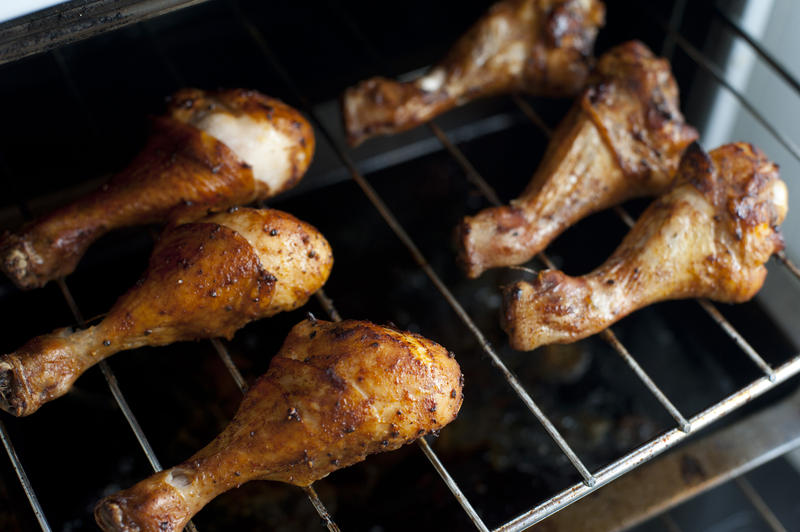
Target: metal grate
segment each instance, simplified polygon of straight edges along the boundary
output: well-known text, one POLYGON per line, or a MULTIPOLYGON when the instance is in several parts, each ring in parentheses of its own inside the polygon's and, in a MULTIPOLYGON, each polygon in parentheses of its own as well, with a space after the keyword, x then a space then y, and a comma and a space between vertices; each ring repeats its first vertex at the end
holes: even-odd
MULTIPOLYGON (((701 412, 689 417, 680 412, 610 329, 601 334, 674 420, 676 426, 599 470, 591 472, 517 378, 492 347, 479 327, 431 265, 381 197, 357 168, 340 139, 329 129, 272 50, 260 29, 241 11, 236 2, 231 2, 234 17, 269 68, 273 69, 315 122, 318 130, 333 148, 340 163, 406 249, 420 270, 428 277, 442 297, 472 334, 474 340, 519 399, 540 423, 575 468, 583 480, 493 529, 499 531, 521 530, 538 522, 679 443, 692 434, 738 408, 800 372, 800 354, 773 368, 747 342, 710 302, 701 299, 698 303, 722 329, 763 372, 763 376, 701 412)), ((743 96, 727 83, 717 67, 669 25, 663 24, 665 31, 677 46, 735 96, 745 108, 800 161, 800 151, 792 141, 771 126, 743 96)), ((428 128, 462 170, 464 175, 491 204, 501 204, 497 194, 437 123, 431 123, 428 128)), ((161 466, 108 365, 101 361, 100 367, 115 400, 155 472, 161 466)), ((426 440, 419 439, 419 447, 477 529, 486 531, 490 530, 426 440)), ((43 530, 51 529, 4 426, 0 423, 0 436, 25 493, 43 530)), ((239 389, 244 392, 248 385, 221 340, 210 341, 239 389)), ((718 10, 719 17, 796 87, 798 82, 781 69, 779 64, 718 10)), ((309 487, 306 492, 313 506, 329 530, 339 530, 333 519, 313 488, 309 487)), ((549 137, 551 131, 547 124, 523 98, 511 96, 520 110, 549 137)), ((740 485, 759 511, 779 529, 781 525, 759 497, 746 483, 740 485)), ((178 83, 183 84, 179 71, 161 50, 157 41, 145 25, 145 32, 157 54, 178 83)), ((85 321, 63 278, 58 284, 77 324, 84 326, 85 321)), ((317 295, 318 302, 333 320, 342 319, 331 300, 321 290, 317 295)), ((782 252, 776 261, 800 280, 799 271, 782 252)), ((77 87, 69 78, 69 68, 62 56, 57 61, 69 87, 77 87)), ((625 224, 632 225, 634 219, 619 207, 616 212, 625 224)), ((358 39, 365 40, 356 23, 348 24, 358 39)), ((537 259, 550 268, 554 264, 543 252, 537 259)))

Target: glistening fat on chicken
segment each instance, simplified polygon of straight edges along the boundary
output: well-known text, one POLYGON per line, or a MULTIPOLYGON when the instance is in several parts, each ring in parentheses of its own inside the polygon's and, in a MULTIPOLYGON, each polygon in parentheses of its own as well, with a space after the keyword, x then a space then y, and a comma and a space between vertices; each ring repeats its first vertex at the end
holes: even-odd
POLYGON ((370 454, 393 450, 454 421, 462 403, 463 378, 454 356, 441 346, 421 336, 361 321, 327 322, 307 319, 294 327, 268 369, 249 389, 233 420, 216 439, 182 464, 161 472, 99 502, 95 510, 96 521, 105 531, 181 531, 192 517, 217 495, 251 480, 275 480, 304 487, 334 471, 365 459, 370 454))
POLYGON ((329 244, 315 228, 284 212, 268 209, 232 208, 227 212, 210 215, 195 222, 169 227, 157 242, 144 275, 128 292, 121 296, 98 325, 74 332, 64 329, 35 338, 14 352, 0 357, 0 407, 17 416, 29 415, 45 403, 66 393, 78 377, 89 368, 114 353, 139 347, 165 345, 173 342, 223 336, 230 337, 240 328, 251 321, 297 308, 325 283, 331 270, 333 259, 329 244))
POLYGON ((456 106, 477 98, 508 92, 522 92, 542 96, 566 97, 575 95, 583 88, 591 66, 593 45, 599 28, 604 24, 605 8, 599 0, 505 0, 498 2, 457 41, 444 59, 423 76, 410 82, 400 82, 380 77, 368 79, 345 91, 342 101, 342 111, 348 142, 354 146, 372 136, 390 134, 413 128, 456 106))
POLYGON ((153 118, 151 135, 143 149, 126 168, 97 190, 26 225, 16 232, 6 232, 0 239, 0 267, 19 288, 28 289, 42 286, 49 281, 71 273, 89 246, 101 236, 114 229, 128 226, 164 222, 175 209, 187 204, 200 204, 219 209, 267 198, 295 185, 304 174, 312 159, 315 142, 312 128, 299 112, 280 101, 250 90, 237 89, 208 92, 196 89, 182 89, 172 96, 166 115, 153 118))
POLYGON ((780 179, 777 166, 758 149, 747 143, 723 145, 707 154, 694 143, 682 158, 674 187, 648 207, 610 258, 593 272, 579 277, 570 277, 559 271, 547 270, 540 272, 532 282, 518 282, 504 290, 504 310, 502 322, 514 349, 531 350, 544 344, 572 342, 599 332, 635 310, 656 302, 673 299, 700 297, 730 303, 747 301, 761 289, 767 272, 765 264, 772 254, 784 248, 778 226, 785 218, 789 206, 786 184, 780 179))

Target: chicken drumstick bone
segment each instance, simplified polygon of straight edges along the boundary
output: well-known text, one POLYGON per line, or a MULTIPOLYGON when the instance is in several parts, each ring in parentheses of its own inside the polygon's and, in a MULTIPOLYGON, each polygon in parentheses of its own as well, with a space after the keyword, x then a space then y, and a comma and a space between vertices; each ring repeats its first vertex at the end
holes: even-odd
POLYGON ((311 226, 279 210, 230 209, 234 211, 211 215, 196 222, 168 228, 155 246, 146 272, 139 282, 120 298, 98 325, 75 332, 65 329, 35 338, 13 353, 0 357, 0 407, 17 416, 30 415, 44 403, 65 394, 77 378, 90 367, 114 353, 143 346, 157 346, 179 341, 222 336, 229 337, 248 322, 301 306, 327 280, 332 264, 331 249, 324 237, 311 226))

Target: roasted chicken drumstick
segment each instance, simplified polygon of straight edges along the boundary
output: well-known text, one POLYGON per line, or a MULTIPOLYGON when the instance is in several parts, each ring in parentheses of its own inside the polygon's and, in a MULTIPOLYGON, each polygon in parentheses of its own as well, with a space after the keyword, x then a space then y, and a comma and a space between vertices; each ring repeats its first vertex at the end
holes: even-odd
POLYGON ((591 54, 597 32, 604 22, 605 8, 599 0, 503 0, 494 5, 469 31, 458 40, 445 58, 425 75, 413 81, 401 82, 379 77, 363 81, 345 92, 342 105, 346 134, 351 145, 356 145, 373 135, 394 133, 415 127, 456 106, 477 98, 505 92, 523 92, 545 96, 572 96, 582 89, 591 66, 591 54))
POLYGON ((296 184, 310 164, 314 148, 314 138, 311 126, 297 111, 281 102, 258 93, 241 89, 206 92, 195 89, 183 89, 173 96, 166 114, 153 119, 151 136, 141 153, 122 171, 99 189, 27 225, 17 232, 7 233, 0 238, 0 266, 14 283, 24 289, 39 287, 49 281, 72 272, 90 244, 104 234, 114 229, 127 226, 163 222, 175 208, 187 203, 203 204, 218 208, 244 204, 269 197, 296 184))
POLYGON ((519 198, 511 201, 511 205, 486 209, 463 220, 457 231, 459 261, 472 279, 491 267, 523 264, 541 251, 564 230, 587 215, 634 197, 661 194, 671 183, 683 151, 697 136, 697 132, 685 123, 679 109, 677 87, 666 60, 657 58, 643 44, 634 41, 615 47, 600 58, 589 85, 557 129, 532 180, 519 198))
POLYGON ((512 347, 521 350, 530 350, 549 343, 568 343, 597 333, 633 311, 655 302, 672 299, 702 297, 724 302, 741 302, 752 298, 762 286, 767 271, 764 265, 771 255, 783 248, 783 240, 777 228, 786 215, 788 202, 786 185, 779 178, 777 167, 760 150, 746 143, 724 145, 706 155, 695 143, 688 149, 682 160, 675 185, 669 192, 649 206, 611 257, 592 273, 579 277, 569 277, 559 271, 545 270, 532 282, 519 282, 504 290, 503 327, 509 335, 512 347))
POLYGON ((196 222, 168 228, 157 243, 144 276, 127 293, 120 297, 99 325, 75 332, 64 329, 33 339, 16 351, 0 357, 0 407, 17 416, 30 415, 43 404, 66 393, 77 378, 90 367, 114 353, 143 346, 157 346, 179 341, 222 336, 229 338, 246 323, 300 306, 327 280, 332 264, 331 250, 325 238, 311 226, 281 211, 266 209, 243 209, 208 216, 196 222))
POLYGON ((307 319, 294 327, 267 371, 249 390, 232 422, 214 441, 185 462, 100 501, 94 511, 98 523, 105 531, 180 531, 201 508, 219 494, 253 479, 276 480, 304 487, 338 469, 364 460, 367 455, 398 448, 429 432, 439 430, 455 418, 462 403, 462 377, 457 362, 443 347, 418 335, 361 321, 327 322, 307 319))

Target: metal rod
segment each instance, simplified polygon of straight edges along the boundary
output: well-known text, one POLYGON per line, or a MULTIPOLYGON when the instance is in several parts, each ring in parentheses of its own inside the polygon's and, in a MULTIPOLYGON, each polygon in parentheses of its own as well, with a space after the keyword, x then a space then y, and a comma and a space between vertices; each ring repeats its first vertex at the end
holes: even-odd
POLYGON ((514 102, 531 121, 542 130, 546 137, 552 137, 553 131, 544 121, 541 117, 526 100, 517 94, 513 94, 511 97, 514 102))
POLYGON ((619 353, 628 365, 656 398, 675 420, 682 431, 688 434, 691 430, 691 425, 648 375, 635 360, 624 346, 610 329, 606 329, 601 334, 606 341, 619 353))
POLYGON ((489 201, 496 205, 500 205, 500 200, 495 191, 480 175, 471 163, 467 159, 460 150, 455 149, 455 147, 443 131, 438 125, 431 121, 427 124, 429 128, 447 150, 457 161, 464 171, 467 180, 474 184, 489 201))
POLYGON ((787 256, 784 250, 782 250, 775 254, 778 259, 796 278, 800 279, 800 268, 791 261, 787 256))
MULTIPOLYGON (((800 372, 800 354, 796 354, 792 359, 775 370, 776 380, 771 382, 767 376, 760 378, 693 417, 689 420, 695 432, 733 411, 800 372)), ((606 484, 679 443, 690 435, 675 428, 643 445, 595 473, 598 488, 606 484)), ((495 529, 495 532, 517 531, 529 527, 568 505, 584 497, 594 490, 581 483, 576 483, 553 497, 495 529)))
POLYGON ((485 532, 490 531, 461 490, 424 438, 419 438, 417 442, 419 446, 439 474, 478 530, 485 532))
POLYGON ((319 130, 327 140, 351 175, 353 179, 398 238, 405 246, 418 266, 423 270, 459 317, 471 331, 480 345, 504 376, 511 386, 580 473, 588 487, 595 484, 591 474, 553 424, 543 413, 528 394, 518 380, 504 364, 466 312, 450 291, 431 267, 416 245, 374 189, 361 175, 352 161, 316 114, 310 104, 297 87, 291 77, 272 52, 260 31, 235 8, 240 24, 246 29, 266 60, 277 72, 308 114, 317 125, 319 130))
POLYGON ((748 356, 768 377, 773 382, 775 378, 774 372, 770 366, 741 335, 733 326, 719 311, 711 302, 706 299, 698 299, 697 302, 711 317, 736 343, 748 356))
MULTIPOLYGON (((680 412, 636 361, 625 347, 618 339, 611 329, 609 328, 599 333, 623 359, 662 405, 675 420, 681 430, 688 433, 691 429, 691 425, 680 412)), ((536 256, 549 268, 555 270, 555 265, 543 251, 536 256)), ((525 271, 532 274, 538 273, 528 268, 513 266, 509 268, 525 271)))
POLYGON ((4 423, 0 420, 0 438, 7 453, 10 459, 14 470, 21 484, 39 524, 43 531, 50 532, 51 528, 45 516, 34 490, 18 456, 8 433, 4 423))
MULTIPOLYGON (((227 349, 219 339, 215 338, 210 340, 235 382, 241 393, 246 394, 248 387, 246 382, 233 361, 227 349)), ((331 515, 317 494, 313 487, 310 485, 302 488, 320 517, 324 522, 329 532, 340 532, 340 530, 333 520, 331 515)))
MULTIPOLYGON (((115 376, 105 360, 101 360, 98 364, 115 400, 127 421, 153 469, 156 472, 160 471, 162 467, 142 429, 122 393, 117 380, 115 376)), ((63 277, 56 281, 76 321, 81 327, 85 327, 86 324, 80 311, 63 277)))
MULTIPOLYGON (((185 85, 185 78, 168 56, 155 34, 147 22, 142 22, 141 28, 149 43, 164 67, 177 85, 181 86, 185 85)), ((237 367, 224 344, 217 337, 209 340, 242 394, 246 393, 248 388, 246 381, 237 367)), ((340 532, 339 528, 332 519, 331 515, 317 495, 313 487, 309 486, 303 489, 312 505, 330 532, 340 532)), ((266 205, 262 201, 260 205, 263 209, 266 205)))
MULTIPOLYGON (((106 361, 99 361, 99 366, 120 409, 128 422, 154 471, 159 472, 162 468, 151 446, 122 393, 116 378, 106 361)), ((96 123, 82 95, 67 63, 60 50, 56 49, 51 52, 62 77, 65 81, 72 96, 78 103, 82 109, 91 129, 96 133, 97 129, 96 123)), ((62 294, 76 321, 84 329, 87 324, 68 287, 64 278, 59 278, 57 282, 62 294)))
MULTIPOLYGON (((219 339, 215 338, 210 340, 215 349, 234 380, 241 393, 246 394, 248 387, 246 382, 233 361, 227 349, 219 339)), ((302 488, 320 517, 324 522, 329 532, 340 532, 339 528, 332 519, 331 515, 311 485, 302 488)))
POLYGON ((775 59, 773 55, 766 50, 761 44, 756 41, 742 28, 731 19, 729 15, 722 10, 716 3, 713 10, 715 15, 730 29, 737 35, 748 43, 753 49, 777 74, 783 78, 785 82, 791 86, 796 92, 800 93, 800 84, 795 77, 791 75, 785 67, 775 59))
POLYGON ((317 299, 323 308, 333 321, 337 321, 337 322, 342 320, 341 316, 337 310, 334 306, 333 301, 325 294, 324 290, 320 288, 315 295, 317 299))
MULTIPOLYGON (((103 359, 98 365, 120 410, 128 423, 154 472, 158 472, 163 469, 154 451, 125 398, 114 374, 107 362, 103 359)), ((64 279, 60 278, 56 281, 64 298, 76 321, 81 327, 85 327, 86 323, 64 279)), ((189 532, 197 532, 195 525, 190 521, 186 527, 189 532)))
MULTIPOLYGON (((670 28, 677 29, 681 23, 683 18, 687 2, 687 0, 674 0, 668 24, 670 28)), ((672 62, 675 44, 673 39, 668 36, 666 36, 663 41, 660 56, 668 58, 672 62)))
MULTIPOLYGON (((458 485, 441 462, 436 454, 424 438, 418 438, 417 442, 421 449, 461 506, 478 529, 484 532, 488 532, 489 530, 458 485)), ((342 320, 341 316, 334 306, 332 300, 329 298, 320 290, 316 294, 326 312, 332 320, 338 322, 342 320)))
MULTIPOLYGON (((681 430, 687 433, 691 430, 691 426, 685 418, 654 382, 638 364, 609 328, 603 331, 603 336, 614 349, 618 352, 644 384, 677 422, 681 430)), ((474 172, 472 180, 483 184, 491 190, 489 186, 481 175, 474 171, 460 149, 446 139, 446 135, 440 131, 440 133, 444 139, 442 143, 455 159, 460 163, 464 161, 463 166, 465 173, 474 172)), ((532 108, 520 98, 516 100, 525 104, 528 108, 527 114, 537 125, 544 126, 544 122, 532 108)), ((545 252, 540 252, 537 256, 549 269, 556 269, 555 265, 545 252)), ((487 196, 488 200, 499 206, 499 201, 496 197, 492 198, 487 196)), ((552 137, 552 131, 545 127, 544 132, 548 137, 552 137)), ((485 187, 479 187, 482 191, 485 187)), ((625 214, 629 220, 631 217, 625 214)))
POLYGON ((750 114, 768 131, 800 162, 800 148, 790 139, 779 131, 734 87, 728 82, 720 68, 714 64, 682 36, 659 21, 658 24, 673 37, 678 46, 697 64, 715 78, 717 82, 729 91, 750 114))
POLYGON ((631 215, 623 208, 618 205, 613 207, 614 211, 629 228, 632 228, 635 223, 635 221, 631 215))
POLYGON ((210 341, 221 359, 223 363, 228 370, 240 391, 244 394, 247 390, 248 386, 245 380, 233 361, 227 349, 221 341, 217 338, 210 339, 210 341))
MULTIPOLYGON (((158 472, 163 469, 154 451, 125 398, 114 374, 107 362, 103 359, 98 365, 119 408, 128 423, 154 472, 158 472)), ((76 321, 81 327, 85 327, 86 323, 68 287, 64 278, 58 278, 57 283, 64 298, 76 321)), ((190 521, 186 527, 189 532, 197 532, 195 525, 190 521)))
MULTIPOLYGON (((427 443, 424 438, 419 438, 418 443, 431 463, 464 510, 479 530, 488 532, 488 529, 454 480, 427 443)), ((379 59, 379 54, 359 28, 352 18, 346 16, 343 7, 337 4, 335 11, 343 17, 345 23, 362 42, 367 50, 372 54, 374 59, 379 59)), ((341 321, 341 316, 330 299, 321 288, 315 296, 333 321, 341 321)), ((430 123, 431 129, 445 146, 449 141, 437 125, 430 123)), ((499 201, 495 192, 484 182, 476 183, 482 191, 499 201)), ((475 170, 472 175, 479 175, 475 170)))
POLYGON ((747 479, 745 476, 740 476, 735 479, 737 485, 760 515, 768 526, 775 532, 786 532, 786 529, 777 517, 747 479))
POLYGON ((587 486, 593 485, 594 480, 591 474, 550 420, 541 410, 514 375, 505 365, 466 312, 432 268, 409 236, 373 188, 358 172, 347 155, 336 145, 336 150, 346 163, 354 180, 360 186, 371 202, 409 251, 417 264, 422 269, 445 298, 456 313, 472 332, 483 349, 511 386, 576 468, 584 479, 587 486))
MULTIPOLYGON (((719 311, 711 302, 706 299, 696 299, 698 303, 711 317, 735 342, 745 353, 771 380, 775 378, 773 370, 766 362, 719 311)), ((615 206, 614 211, 629 228, 635 224, 634 220, 626 210, 620 206, 615 206)), ((784 253, 785 264, 791 269, 784 253)))
POLYGON ((332 519, 331 515, 317 494, 312 485, 302 487, 302 488, 317 512, 324 522, 329 532, 340 532, 339 528, 332 519))
MULTIPOLYGON (((691 425, 635 360, 610 329, 606 329, 602 334, 604 338, 622 357, 640 379, 662 405, 677 422, 681 430, 688 433, 691 429, 691 425)), ((473 174, 470 180, 478 184, 481 190, 487 189, 494 192, 485 180, 472 166, 460 150, 452 143, 437 126, 434 131, 444 146, 461 165, 467 175, 473 174)), ((536 112, 522 98, 516 97, 517 105, 524 105, 529 110, 525 113, 537 124, 541 126, 548 137, 552 137, 552 132, 544 123, 536 112)), ((537 256, 549 269, 556 269, 555 265, 545 252, 540 252, 537 256)), ((632 218, 622 209, 618 207, 618 211, 624 220, 633 225, 632 218)), ((495 194, 493 197, 487 196, 487 199, 496 205, 500 203, 495 194)))

